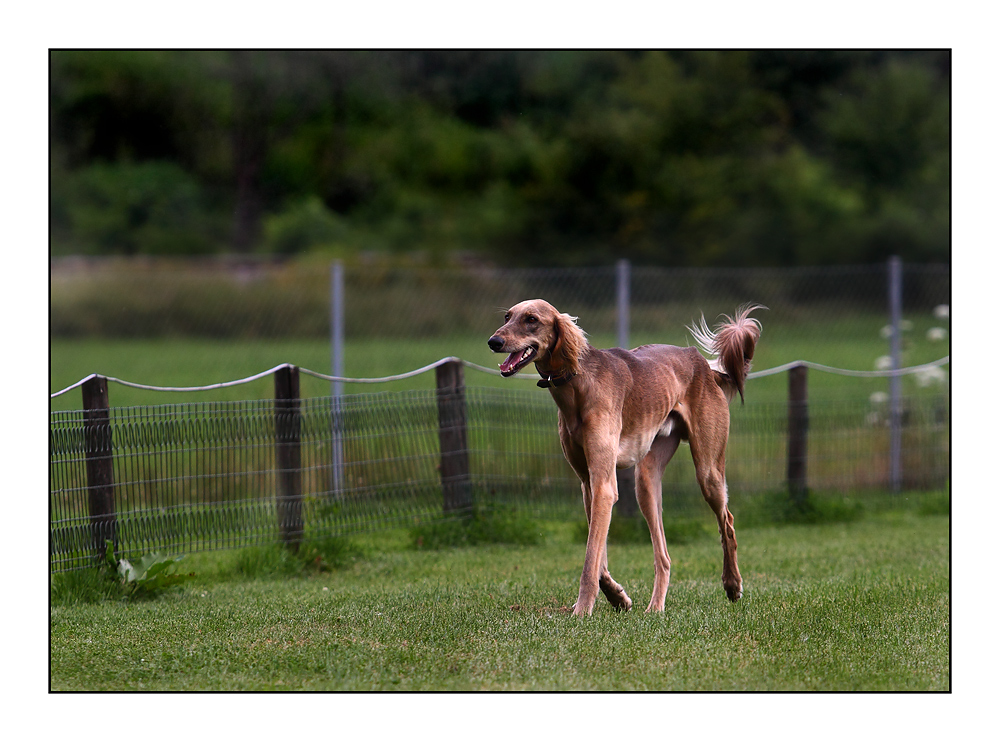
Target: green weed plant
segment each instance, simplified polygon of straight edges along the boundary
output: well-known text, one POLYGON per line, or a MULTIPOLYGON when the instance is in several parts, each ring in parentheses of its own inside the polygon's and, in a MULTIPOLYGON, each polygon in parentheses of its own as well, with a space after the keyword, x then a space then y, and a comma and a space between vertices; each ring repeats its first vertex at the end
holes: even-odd
POLYGON ((106 540, 105 560, 107 567, 119 575, 124 597, 148 597, 180 584, 193 575, 174 572, 175 565, 184 558, 183 556, 171 557, 155 552, 146 554, 134 563, 124 558, 116 559, 114 552, 114 545, 110 540, 106 540))

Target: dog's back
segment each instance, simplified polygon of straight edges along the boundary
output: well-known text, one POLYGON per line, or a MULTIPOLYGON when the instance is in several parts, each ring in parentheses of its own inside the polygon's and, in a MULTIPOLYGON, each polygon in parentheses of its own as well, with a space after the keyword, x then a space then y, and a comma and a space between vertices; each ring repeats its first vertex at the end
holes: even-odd
POLYGON ((744 385, 756 339, 743 334, 731 333, 723 336, 716 356, 707 360, 696 347, 684 347, 662 344, 648 344, 629 350, 614 348, 598 350, 591 348, 583 362, 592 374, 603 376, 610 380, 628 397, 635 395, 648 398, 651 390, 670 390, 677 398, 671 401, 671 407, 685 396, 689 387, 717 386, 729 401, 737 392, 742 396, 744 385))
POLYGON ((610 359, 618 359, 627 365, 629 378, 620 378, 621 383, 640 389, 686 388, 704 371, 711 370, 715 382, 729 401, 738 393, 743 401, 744 387, 761 329, 759 321, 749 316, 753 311, 764 307, 754 304, 746 304, 739 308, 733 317, 725 316, 725 320, 713 330, 709 328, 703 316, 699 324, 689 327, 699 347, 710 356, 707 361, 695 347, 683 347, 661 344, 652 344, 640 346, 631 351, 618 348, 590 352, 604 355, 605 363, 599 365, 616 365, 610 359))

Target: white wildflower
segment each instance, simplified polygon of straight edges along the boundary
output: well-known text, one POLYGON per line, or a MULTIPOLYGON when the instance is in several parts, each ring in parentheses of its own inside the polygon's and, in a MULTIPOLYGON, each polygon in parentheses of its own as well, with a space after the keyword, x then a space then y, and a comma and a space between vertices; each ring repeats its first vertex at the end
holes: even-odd
POLYGON ((944 320, 949 318, 950 314, 950 306, 947 304, 942 304, 935 307, 933 311, 934 317, 940 320, 944 320))
POLYGON ((889 399, 889 395, 883 391, 876 391, 871 394, 869 398, 870 402, 874 405, 882 405, 887 403, 889 399))
POLYGON ((928 387, 934 384, 943 384, 947 382, 947 373, 941 368, 936 366, 922 369, 915 374, 918 386, 923 387, 928 387))
POLYGON ((875 368, 878 370, 890 370, 893 366, 892 358, 888 355, 884 355, 879 357, 875 361, 875 368))
POLYGON ((927 330, 926 336, 928 340, 934 342, 946 340, 948 334, 946 329, 939 327, 933 327, 927 330))

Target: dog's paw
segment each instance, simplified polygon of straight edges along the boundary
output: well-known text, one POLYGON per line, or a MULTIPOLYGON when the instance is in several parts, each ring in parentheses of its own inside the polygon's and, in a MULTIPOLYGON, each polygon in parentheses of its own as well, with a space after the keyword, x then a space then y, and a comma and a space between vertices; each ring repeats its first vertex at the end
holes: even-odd
POLYGON ((583 607, 579 601, 573 605, 572 610, 572 615, 579 616, 588 616, 592 614, 593 604, 589 607, 583 607))
POLYGON ((623 587, 608 576, 602 578, 599 584, 601 590, 612 607, 617 611, 629 611, 632 606, 632 601, 627 594, 623 587))
POLYGON ((620 602, 616 604, 612 603, 613 608, 618 612, 627 612, 631 610, 633 604, 631 599, 623 592, 622 595, 624 599, 620 602))
POLYGON ((605 593, 607 600, 614 609, 619 612, 626 612, 631 610, 633 604, 631 599, 620 585, 615 587, 618 589, 608 589, 605 593))

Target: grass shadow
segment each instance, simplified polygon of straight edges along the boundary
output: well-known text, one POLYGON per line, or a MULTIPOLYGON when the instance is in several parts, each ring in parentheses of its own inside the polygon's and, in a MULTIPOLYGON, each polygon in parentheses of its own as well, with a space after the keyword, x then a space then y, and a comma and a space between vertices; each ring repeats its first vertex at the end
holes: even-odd
MULTIPOLYGON (((650 534, 645 519, 641 517, 618 517, 612 519, 609 529, 608 538, 609 543, 628 544, 650 544, 650 534)), ((668 544, 687 544, 711 535, 714 531, 702 521, 688 518, 665 518, 663 524, 665 537, 668 544)), ((586 522, 578 521, 574 528, 574 540, 578 543, 586 543, 589 529, 586 522)))
POLYGON ((410 529, 411 546, 415 549, 438 549, 499 543, 523 545, 536 545, 542 541, 542 530, 538 523, 523 511, 509 507, 495 507, 489 508, 476 506, 466 517, 420 524, 410 529))

